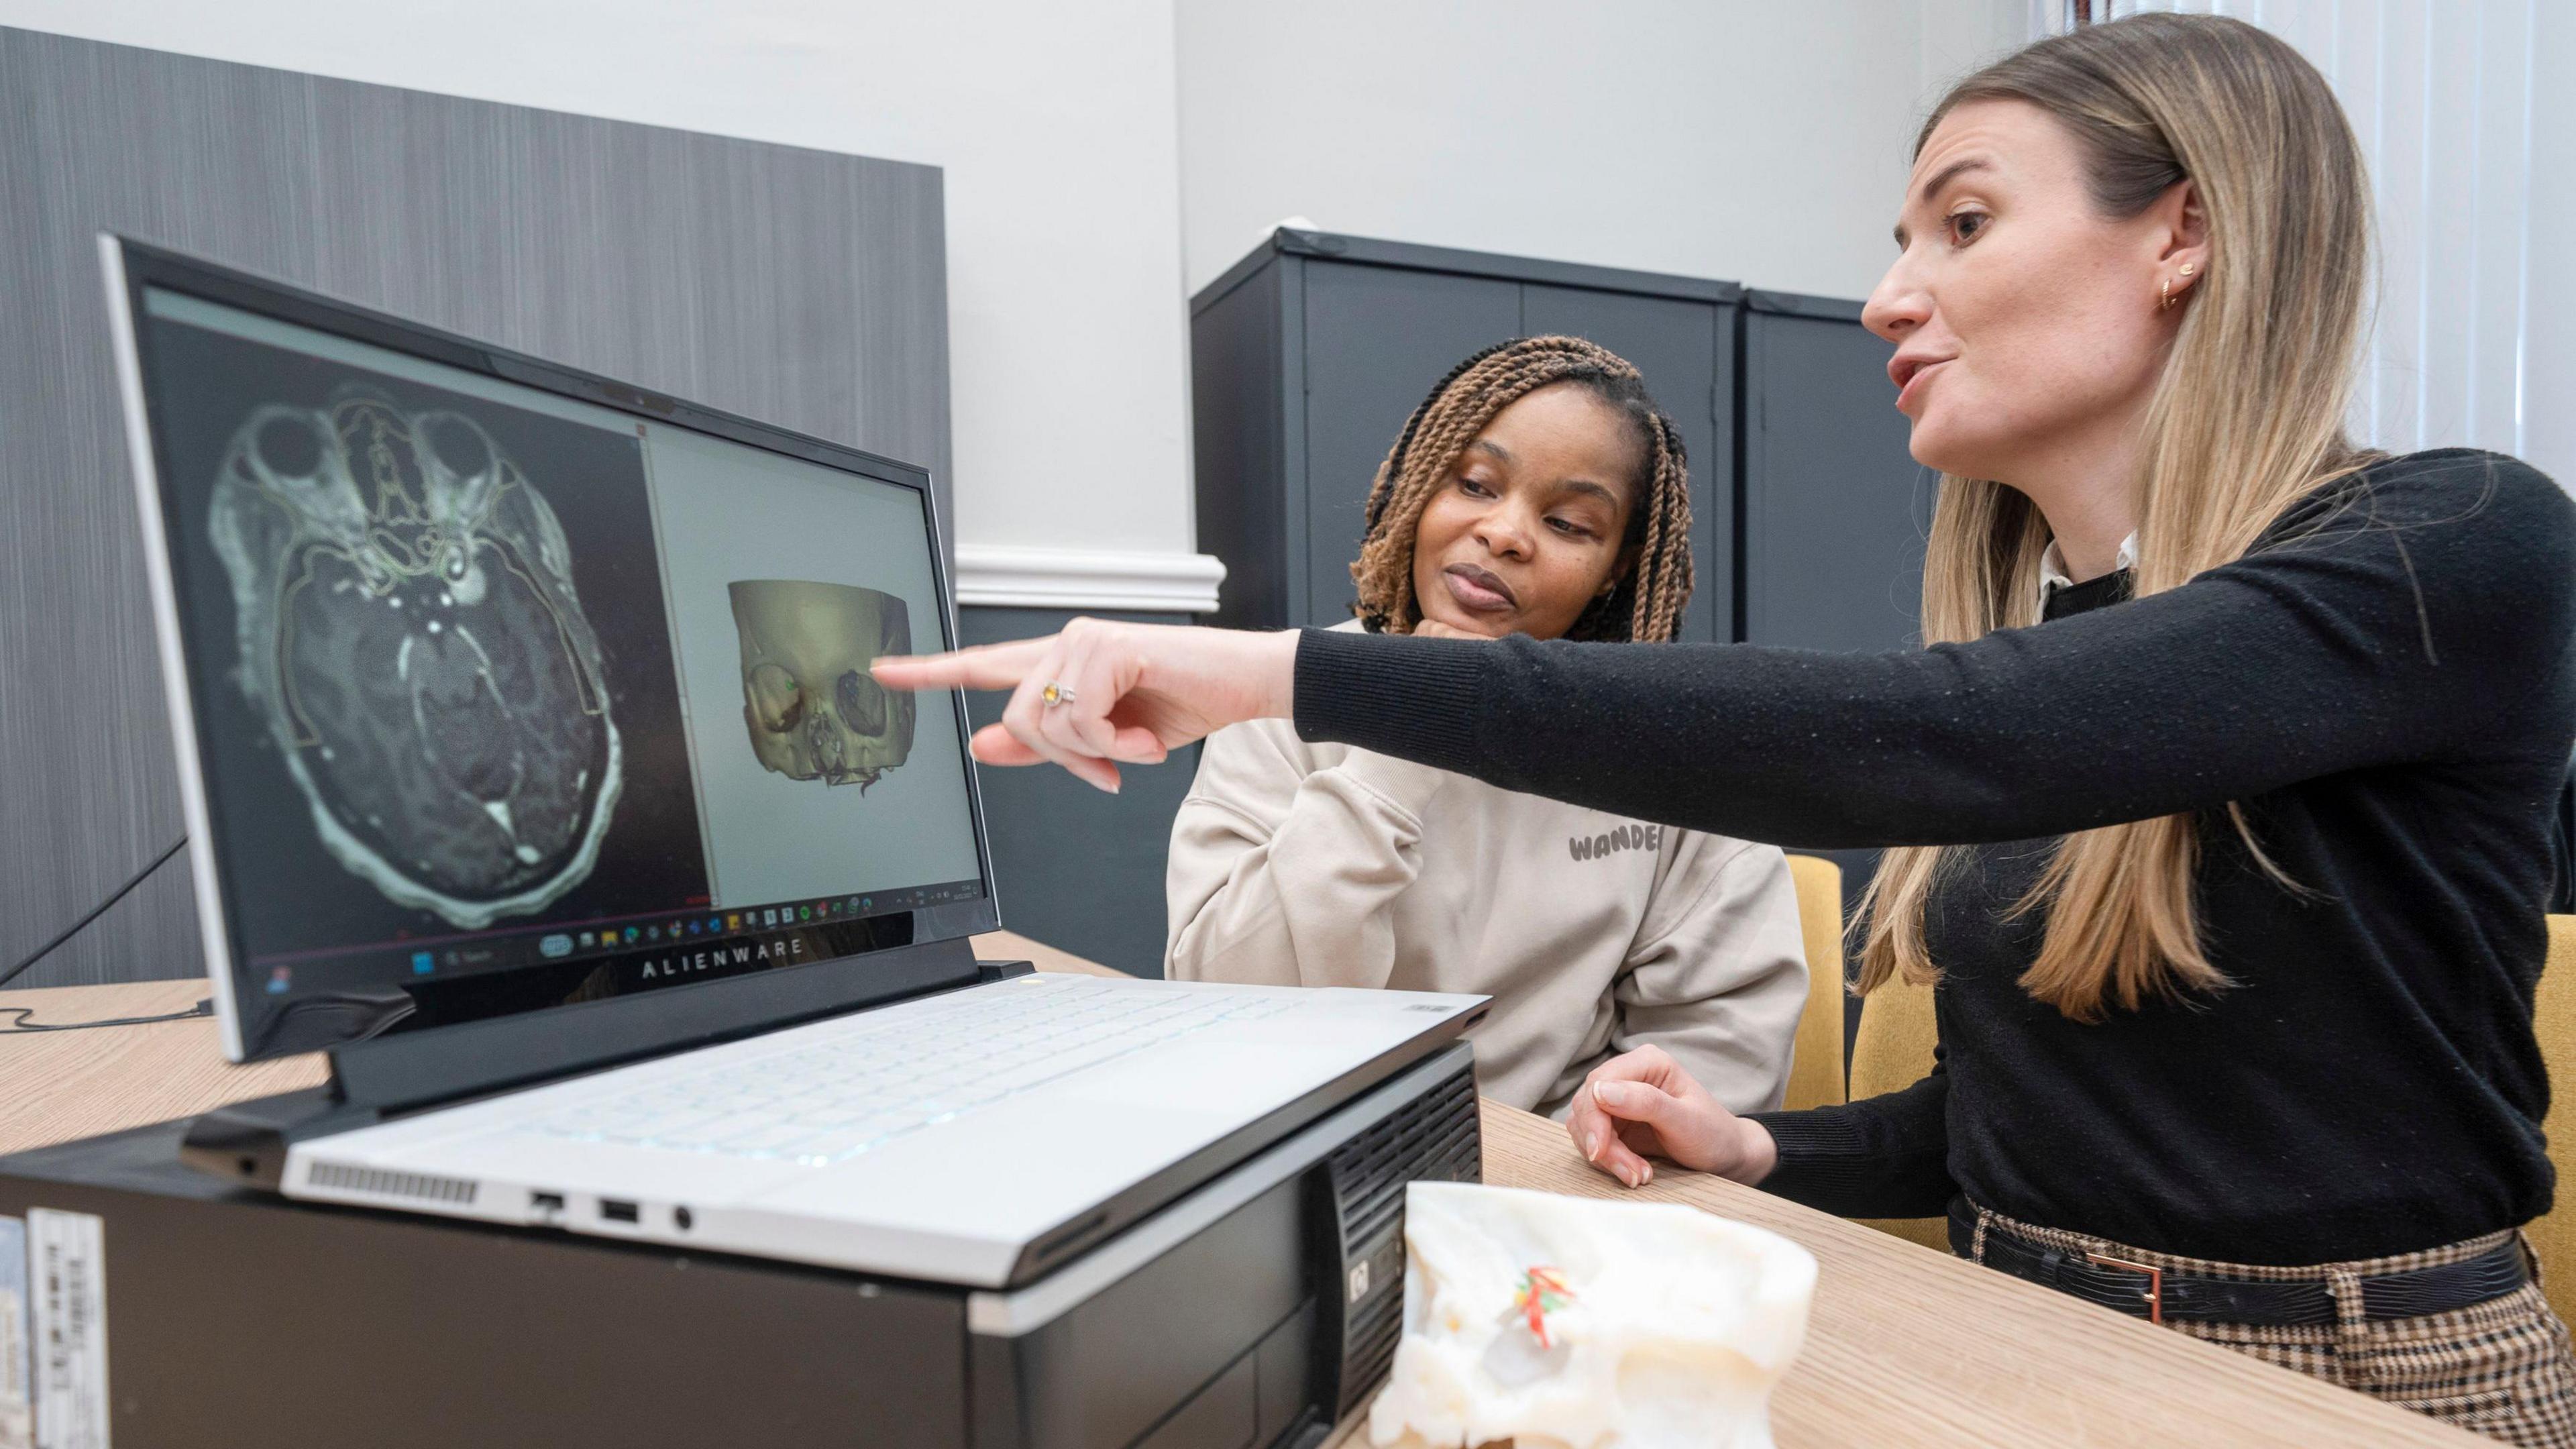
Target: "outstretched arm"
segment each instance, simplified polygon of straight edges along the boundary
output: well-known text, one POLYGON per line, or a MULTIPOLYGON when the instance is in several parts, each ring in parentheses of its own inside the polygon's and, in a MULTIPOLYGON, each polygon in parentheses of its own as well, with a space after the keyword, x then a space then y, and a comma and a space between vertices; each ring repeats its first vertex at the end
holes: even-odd
POLYGON ((2048 835, 2215 805, 2341 770, 2466 754, 2534 699, 2576 635, 2576 510, 2549 480, 2510 460, 2464 454, 2312 499, 2255 552, 2151 598, 1966 643, 1892 654, 1834 655, 1740 645, 1624 646, 1174 630, 1081 621, 1054 639, 877 667, 888 685, 1017 688, 1002 729, 979 733, 976 754, 992 764, 1054 760, 1111 789, 1117 761, 1143 762, 1227 722, 1294 712, 1300 731, 1587 806, 1756 840, 1851 846, 1998 841, 2048 835), (1051 680, 1074 698, 1049 706, 1040 695, 1051 680))
POLYGON ((2311 497, 2248 555, 2149 597, 1963 643, 1895 653, 1842 655, 1738 645, 1670 645, 1636 650, 1513 640, 1471 653, 1406 639, 1308 638, 1298 656, 1295 695, 1300 732, 1408 757, 1577 804, 1745 838, 1823 846, 1962 844, 2029 839, 2214 806, 2329 774, 2401 762, 2482 759, 2570 662, 2576 619, 2576 509, 2552 482, 2511 460, 2463 453, 2311 497))

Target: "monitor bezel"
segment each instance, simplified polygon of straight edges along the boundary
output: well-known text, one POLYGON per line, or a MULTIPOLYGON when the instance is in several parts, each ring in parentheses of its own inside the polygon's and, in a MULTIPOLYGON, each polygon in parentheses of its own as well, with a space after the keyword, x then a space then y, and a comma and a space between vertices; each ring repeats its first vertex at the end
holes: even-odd
MULTIPOLYGON (((240 997, 247 968, 237 944, 232 894, 217 851, 195 700, 170 553, 163 460, 144 381, 151 342, 144 327, 146 289, 164 289, 658 423, 676 426, 910 490, 918 496, 927 526, 943 648, 958 648, 959 629, 945 527, 928 470, 327 296, 314 291, 105 231, 99 238, 125 422, 174 745, 205 964, 227 1059, 241 1063, 328 1047, 341 1058, 356 1041, 271 1045, 246 1039, 240 997)), ((631 1020, 605 1033, 620 1057, 646 1054, 659 1026, 678 1044, 747 1032, 974 980, 972 950, 921 950, 999 928, 997 894, 963 691, 953 693, 982 897, 913 910, 910 945, 825 957, 794 966, 589 1002, 560 1004, 413 1031, 370 1042, 406 1059, 437 1052, 439 1042, 475 1034, 527 1039, 526 1031, 491 1032, 511 1023, 631 1020), (900 957, 884 975, 832 968, 900 957), (725 996, 738 1009, 690 1012, 681 1002, 712 1008, 725 996), (768 982, 796 977, 807 989, 779 991, 768 982)), ((510 1068, 515 1080, 531 1075, 525 1063, 510 1068)))

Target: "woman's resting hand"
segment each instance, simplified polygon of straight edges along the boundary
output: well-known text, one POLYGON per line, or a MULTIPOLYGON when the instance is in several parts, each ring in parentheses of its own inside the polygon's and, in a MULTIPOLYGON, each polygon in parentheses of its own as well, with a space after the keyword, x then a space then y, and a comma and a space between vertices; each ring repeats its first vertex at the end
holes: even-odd
POLYGON ((1749 1185, 1759 1183, 1776 1165, 1776 1146, 1761 1124, 1739 1118, 1718 1102, 1660 1047, 1649 1045, 1607 1061, 1589 1073, 1566 1119, 1569 1132, 1584 1159, 1633 1188, 1652 1180, 1653 1169, 1645 1154, 1659 1154, 1687 1168, 1710 1172, 1749 1185))
POLYGON ((1117 762, 1160 763, 1170 751, 1234 722, 1291 715, 1298 631, 1254 632, 1076 619, 1057 635, 928 656, 879 658, 871 672, 884 687, 919 691, 956 687, 1014 691, 1001 723, 975 732, 972 753, 986 764, 1018 766, 1052 760, 1102 790, 1118 790, 1117 762), (1042 694, 1051 683, 1066 697, 1050 706, 1042 694))

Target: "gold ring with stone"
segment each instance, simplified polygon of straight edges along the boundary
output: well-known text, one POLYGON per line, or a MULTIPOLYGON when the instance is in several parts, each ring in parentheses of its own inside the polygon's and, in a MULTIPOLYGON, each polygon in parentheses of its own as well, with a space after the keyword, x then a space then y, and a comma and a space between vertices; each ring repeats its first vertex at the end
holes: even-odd
POLYGON ((1043 704, 1050 707, 1073 703, 1076 697, 1074 690, 1056 681, 1050 681, 1041 688, 1040 695, 1043 704))

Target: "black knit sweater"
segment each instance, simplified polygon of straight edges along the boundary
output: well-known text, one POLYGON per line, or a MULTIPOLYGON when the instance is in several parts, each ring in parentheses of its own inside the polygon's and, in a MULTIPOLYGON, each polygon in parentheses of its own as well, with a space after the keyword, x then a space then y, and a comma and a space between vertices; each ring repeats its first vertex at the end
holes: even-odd
POLYGON ((1689 828, 1809 846, 1975 845, 1926 910, 1944 1065, 1913 1088, 1842 1107, 1762 1115, 1781 1152, 1766 1189, 1849 1216, 1931 1216, 1957 1193, 2008 1216, 2179 1254, 2251 1263, 2315 1263, 2414 1251, 2522 1223, 2548 1210, 2553 1181, 2541 1134, 2549 1087, 2532 1031, 2532 994, 2544 954, 2551 809, 2576 733, 2576 506, 2537 471, 2493 454, 2449 450, 2389 460, 2309 497, 2240 559, 2152 597, 2122 601, 2117 584, 2062 594, 2041 625, 1896 655, 1835 655, 1749 646, 1440 641, 1309 631, 1297 655, 1296 710, 1300 733, 1434 764, 1500 785, 1689 828), (2076 1024, 2019 989, 2043 922, 2008 915, 2063 832, 2188 810, 2202 818, 2197 900, 2205 948, 2234 988, 2076 1024), (2304 891, 2288 891, 2254 866, 2219 807, 2242 801, 2263 848, 2304 891))

